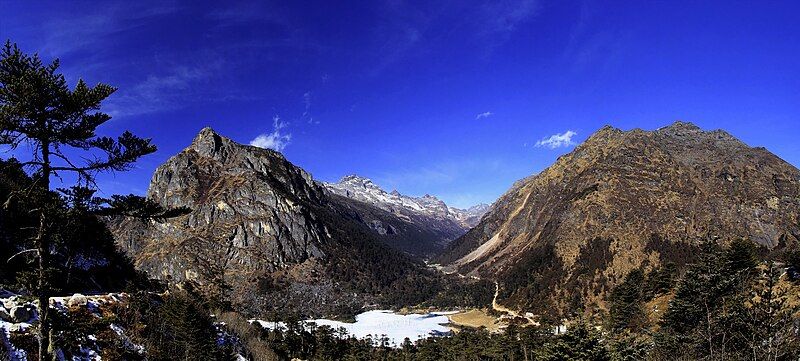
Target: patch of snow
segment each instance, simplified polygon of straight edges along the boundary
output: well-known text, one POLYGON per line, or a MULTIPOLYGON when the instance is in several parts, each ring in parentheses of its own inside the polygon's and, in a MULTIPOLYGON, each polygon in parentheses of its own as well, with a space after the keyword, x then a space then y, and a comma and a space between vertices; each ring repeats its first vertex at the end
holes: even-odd
POLYGON ((0 321, 0 343, 2 343, 4 348, 10 352, 9 356, 11 361, 23 361, 28 360, 27 354, 24 350, 15 348, 13 344, 11 344, 10 339, 10 334, 11 330, 17 327, 23 327, 23 330, 28 328, 31 324, 15 324, 1 320, 0 321))
POLYGON ((76 356, 73 356, 73 360, 79 360, 84 361, 82 360, 100 361, 103 359, 102 358, 95 350, 90 348, 83 345, 81 345, 80 350, 81 357, 76 359, 76 356))
MULTIPOLYGON (((313 323, 319 326, 328 326, 334 329, 343 328, 347 330, 348 335, 361 339, 371 337, 377 344, 383 335, 387 337, 389 345, 397 348, 403 343, 405 338, 409 338, 412 343, 425 338, 450 334, 450 329, 444 325, 450 323, 447 315, 458 312, 437 312, 426 314, 411 314, 403 315, 387 310, 373 310, 356 315, 356 323, 350 323, 325 319, 307 320, 306 323, 313 323)), ((260 324, 263 328, 273 329, 277 323, 263 320, 250 320, 260 324)), ((278 322, 276 327, 285 329, 286 325, 282 322, 278 322)))
POLYGON ((125 330, 121 326, 111 323, 109 326, 111 330, 117 334, 126 348, 133 350, 142 356, 145 352, 144 346, 135 343, 130 340, 130 338, 125 335, 125 330))

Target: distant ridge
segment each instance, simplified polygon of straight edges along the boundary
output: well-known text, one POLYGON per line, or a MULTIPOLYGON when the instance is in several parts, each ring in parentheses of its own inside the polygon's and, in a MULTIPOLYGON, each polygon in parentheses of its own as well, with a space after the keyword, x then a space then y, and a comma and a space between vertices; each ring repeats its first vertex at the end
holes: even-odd
POLYGON ((324 187, 331 192, 351 199, 369 204, 393 214, 407 221, 434 232, 440 236, 444 244, 448 243, 463 234, 477 223, 490 206, 483 204, 476 205, 467 209, 460 209, 448 206, 437 197, 427 194, 421 197, 414 197, 401 194, 395 190, 387 192, 368 178, 355 175, 344 176, 338 183, 323 183, 324 187))

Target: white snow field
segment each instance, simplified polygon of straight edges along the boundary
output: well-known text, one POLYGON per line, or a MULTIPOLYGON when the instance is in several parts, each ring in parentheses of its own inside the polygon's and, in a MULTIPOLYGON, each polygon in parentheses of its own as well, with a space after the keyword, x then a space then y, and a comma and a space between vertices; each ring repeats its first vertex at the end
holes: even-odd
MULTIPOLYGON (((349 335, 361 339, 370 336, 377 341, 385 334, 388 339, 389 346, 399 347, 403 342, 405 338, 409 338, 411 342, 434 336, 448 335, 451 331, 446 325, 450 322, 446 315, 457 312, 437 312, 425 314, 410 314, 404 315, 385 310, 374 310, 362 313, 356 316, 356 323, 349 323, 325 319, 307 320, 308 323, 314 323, 318 326, 326 325, 334 329, 345 328, 349 335)), ((275 326, 274 322, 256 320, 252 322, 259 322, 263 327, 271 329, 275 326)), ((286 327, 282 323, 278 323, 278 327, 286 327)))

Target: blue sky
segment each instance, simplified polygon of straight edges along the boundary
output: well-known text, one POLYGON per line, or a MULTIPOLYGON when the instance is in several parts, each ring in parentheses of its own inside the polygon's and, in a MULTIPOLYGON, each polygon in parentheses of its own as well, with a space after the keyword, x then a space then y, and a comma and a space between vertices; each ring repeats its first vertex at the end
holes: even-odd
POLYGON ((707 129, 723 128, 753 146, 764 146, 797 167, 800 162, 800 10, 799 1, 740 2, 736 1, 586 1, 454 2, 356 1, 334 4, 328 1, 188 2, 49 2, 0 0, 0 38, 15 41, 27 52, 39 52, 44 59, 61 58, 63 72, 73 84, 80 76, 90 83, 105 82, 120 88, 104 107, 115 118, 100 130, 111 136, 127 129, 154 140, 160 151, 141 160, 133 171, 100 177, 103 193, 145 193, 153 169, 186 146, 201 128, 208 125, 239 142, 278 147, 293 162, 322 180, 332 181, 353 173, 369 177, 386 188, 413 195, 433 194, 456 206, 465 207, 480 202, 491 202, 518 179, 542 170, 606 123, 624 129, 654 129, 682 118, 707 129))

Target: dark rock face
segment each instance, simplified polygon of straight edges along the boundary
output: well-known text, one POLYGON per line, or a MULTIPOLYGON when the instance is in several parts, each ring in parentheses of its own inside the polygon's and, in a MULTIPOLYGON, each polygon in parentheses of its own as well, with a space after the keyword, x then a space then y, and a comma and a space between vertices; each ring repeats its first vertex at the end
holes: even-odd
POLYGON ((451 245, 438 261, 463 273, 493 278, 499 281, 504 302, 515 307, 541 312, 548 308, 562 311, 569 300, 580 299, 586 304, 602 304, 606 293, 631 270, 640 266, 651 267, 667 261, 683 264, 691 257, 699 243, 712 238, 724 243, 736 238, 746 238, 771 249, 800 240, 800 171, 763 148, 751 148, 722 130, 704 131, 690 123, 678 122, 655 131, 623 131, 610 127, 602 128, 572 152, 559 158, 557 162, 542 172, 519 182, 497 201, 478 225, 451 245))
MULTIPOLYGON (((341 205, 333 201, 308 173, 290 163, 279 152, 239 144, 217 134, 208 127, 196 136, 191 145, 159 167, 152 178, 148 193, 149 198, 169 207, 187 206, 193 210, 190 214, 161 223, 144 224, 134 219, 116 219, 109 222, 118 243, 134 260, 136 265, 153 276, 174 283, 189 281, 221 293, 228 286, 235 304, 256 312, 265 311, 258 303, 279 302, 276 296, 271 302, 266 295, 305 289, 317 289, 317 294, 291 296, 301 305, 294 310, 309 314, 335 312, 314 307, 332 307, 348 288, 367 293, 377 290, 360 287, 364 283, 386 287, 407 272, 417 272, 421 267, 404 256, 387 248, 381 243, 377 233, 345 211, 341 205), (396 266, 391 274, 371 275, 380 262, 372 254, 381 254, 383 260, 396 266), (349 274, 339 274, 338 269, 346 269, 349 274)), ((364 299, 350 293, 347 302, 363 305, 364 299)), ((392 226, 384 226, 388 237, 392 226)))
POLYGON ((397 214, 378 208, 366 203, 335 194, 329 194, 329 200, 336 205, 340 212, 369 228, 373 232, 371 236, 381 241, 385 244, 397 250, 404 252, 413 258, 420 260, 427 260, 440 253, 452 239, 445 235, 437 228, 432 228, 430 224, 399 217, 397 214))

